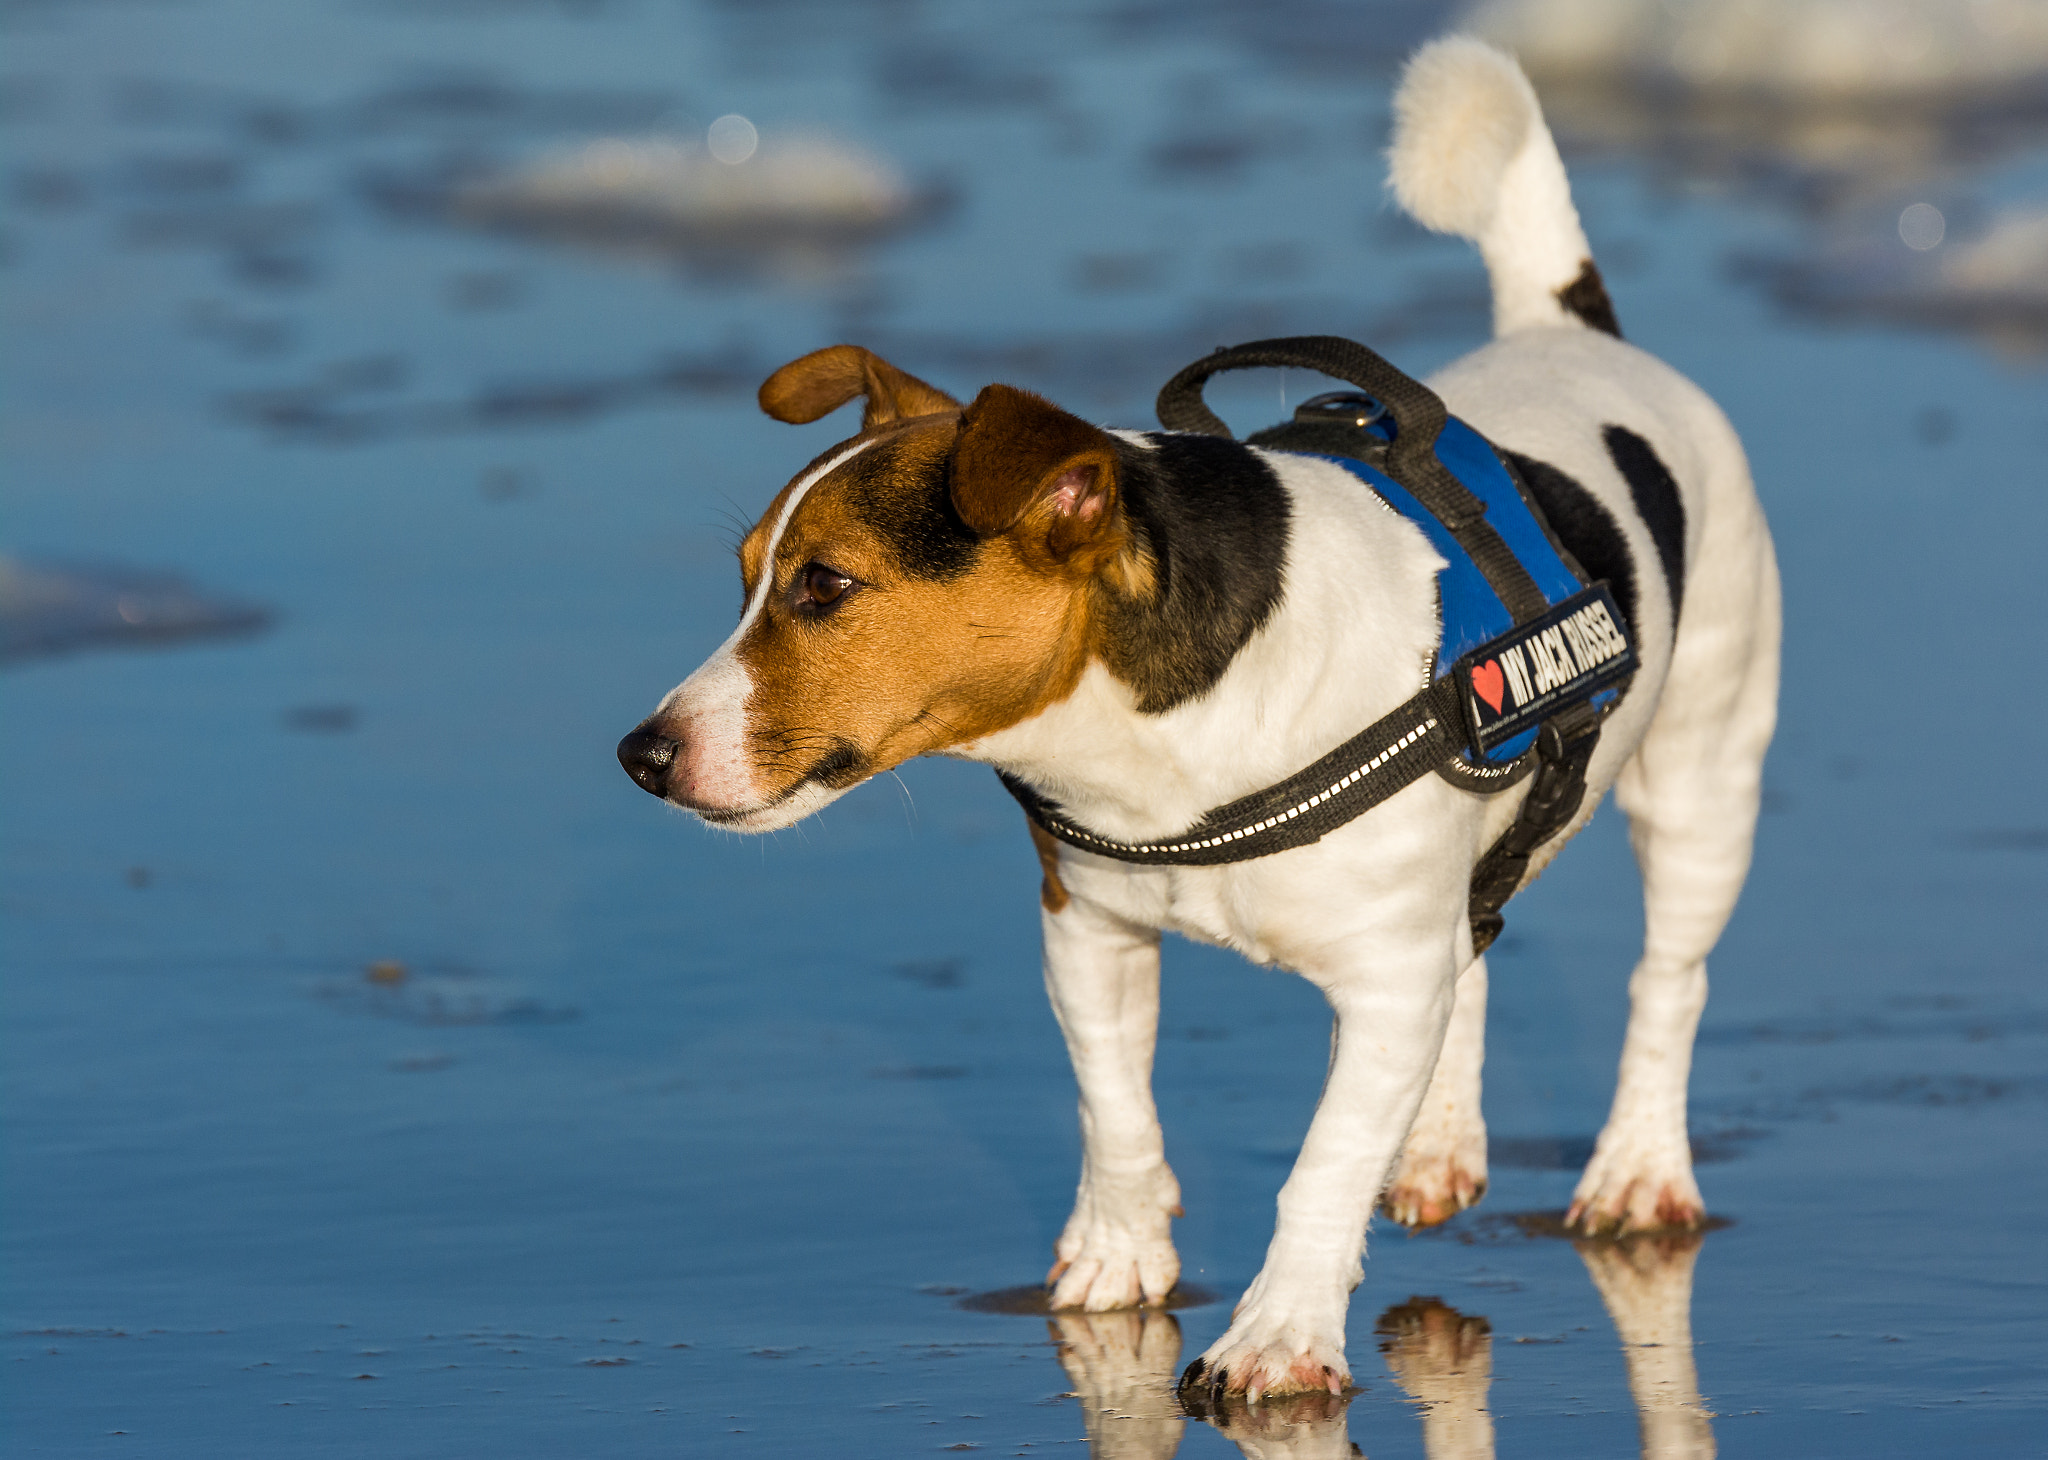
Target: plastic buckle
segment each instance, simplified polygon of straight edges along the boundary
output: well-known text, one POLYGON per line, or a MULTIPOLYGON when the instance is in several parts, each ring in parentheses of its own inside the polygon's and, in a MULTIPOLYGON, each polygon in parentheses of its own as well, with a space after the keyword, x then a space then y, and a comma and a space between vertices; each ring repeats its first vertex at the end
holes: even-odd
POLYGON ((1323 425, 1337 424, 1363 430, 1388 415, 1385 403, 1375 397, 1359 391, 1338 391, 1319 394, 1303 402, 1295 409, 1293 418, 1297 423, 1323 425))

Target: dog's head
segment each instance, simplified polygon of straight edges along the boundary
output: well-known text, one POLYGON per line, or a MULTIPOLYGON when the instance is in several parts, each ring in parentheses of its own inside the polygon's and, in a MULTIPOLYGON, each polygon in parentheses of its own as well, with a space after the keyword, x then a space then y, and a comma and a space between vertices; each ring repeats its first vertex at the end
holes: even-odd
POLYGON ((859 396, 866 399, 861 432, 815 460, 780 492, 739 548, 745 607, 733 635, 618 746, 620 762, 641 788, 733 830, 764 831, 792 824, 859 782, 915 756, 960 746, 1022 721, 1070 694, 1091 653, 1102 594, 1125 600, 1150 593, 1151 560, 1120 501, 1118 440, 1028 392, 991 384, 967 407, 860 348, 841 344, 782 367, 760 389, 762 409, 782 422, 809 423, 859 396))

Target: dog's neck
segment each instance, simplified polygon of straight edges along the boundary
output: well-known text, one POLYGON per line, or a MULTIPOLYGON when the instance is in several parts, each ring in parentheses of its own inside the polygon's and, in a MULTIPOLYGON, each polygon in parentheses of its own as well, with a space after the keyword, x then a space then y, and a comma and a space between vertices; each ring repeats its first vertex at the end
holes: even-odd
MULTIPOLYGON (((1285 528, 1276 545, 1277 591, 1255 627, 1242 624, 1247 607, 1259 599, 1264 572, 1247 534, 1269 529, 1249 526, 1212 475, 1191 483, 1185 473, 1155 472, 1135 510, 1159 567, 1160 599, 1148 608, 1104 615, 1098 649, 1071 695, 1019 724, 959 748, 952 753, 997 766, 1057 801, 1075 818, 1109 836, 1139 838, 1179 832, 1212 808, 1293 774, 1420 689, 1438 634, 1435 576, 1442 564, 1419 530, 1385 507, 1357 478, 1333 463, 1219 443, 1253 466, 1269 466, 1285 528), (1202 689, 1157 710, 1147 700, 1165 683, 1186 683, 1202 666, 1202 654, 1241 628, 1247 630, 1202 689)), ((1250 484, 1220 459, 1239 490, 1250 484)))

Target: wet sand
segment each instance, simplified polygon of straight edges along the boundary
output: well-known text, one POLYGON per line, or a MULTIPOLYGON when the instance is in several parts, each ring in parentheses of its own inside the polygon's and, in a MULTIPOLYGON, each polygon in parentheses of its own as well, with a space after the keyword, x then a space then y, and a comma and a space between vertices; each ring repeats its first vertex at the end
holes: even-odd
MULTIPOLYGON (((2043 1423, 2048 1009, 2032 912, 2048 894, 2042 676, 2048 395, 2029 345, 1961 323, 1784 311, 1734 260, 1828 250, 1849 216, 1617 124, 1567 159, 1626 332, 1706 385, 1746 436, 1787 586, 1787 688, 1755 873, 1712 969, 1691 1114, 1714 1231, 1621 1247, 1571 1243, 1552 1229, 1606 1107, 1640 921, 1624 830, 1610 810, 1509 914, 1495 953, 1487 1089, 1494 1185, 1478 1210, 1417 1238, 1378 1223, 1351 1312, 1349 1402, 1189 1417, 1167 1402, 1166 1380, 1217 1334, 1257 1262, 1322 1074, 1329 1016, 1312 988, 1209 949, 1168 947, 1157 1090, 1183 1198, 1184 1283, 1218 1298, 1157 1315, 1048 1316, 1013 1295, 1043 1274, 1077 1169, 1072 1080, 1039 984, 1035 860, 1015 807, 983 769, 921 763, 764 842, 666 816, 618 772, 611 745, 728 630, 738 597, 731 539, 841 423, 791 430, 753 411, 759 376, 817 344, 859 338, 957 393, 1001 377, 1113 424, 1143 426, 1164 376, 1221 341, 1294 330, 1356 334, 1418 372, 1472 347, 1486 328, 1479 264, 1379 206, 1388 68, 1439 20, 1408 7, 1060 11, 1008 28, 970 7, 204 4, 13 9, 0 81, 7 552, 166 574, 267 614, 262 632, 23 658, 2 678, 6 1353, 11 1452, 71 1456, 1076 1453, 1471 1455, 2030 1453, 2043 1423), (435 180, 587 135, 700 129, 729 112, 832 133, 890 158, 934 206, 891 235, 785 249, 618 251, 476 229, 436 207, 435 180)), ((2048 141, 2018 125, 1944 154, 1942 203, 1958 222, 2048 196, 2048 141)), ((1321 387, 1296 374, 1217 392, 1242 430, 1321 387)))

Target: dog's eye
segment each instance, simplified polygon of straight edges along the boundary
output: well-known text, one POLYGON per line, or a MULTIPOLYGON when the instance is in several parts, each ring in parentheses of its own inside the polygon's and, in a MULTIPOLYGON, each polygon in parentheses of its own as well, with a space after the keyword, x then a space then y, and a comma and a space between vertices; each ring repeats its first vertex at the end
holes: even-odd
POLYGON ((801 576, 800 583, 803 600, 812 606, 827 607, 836 604, 855 583, 850 577, 822 564, 814 562, 807 565, 801 576))

